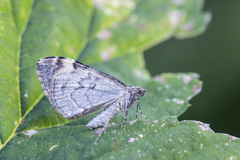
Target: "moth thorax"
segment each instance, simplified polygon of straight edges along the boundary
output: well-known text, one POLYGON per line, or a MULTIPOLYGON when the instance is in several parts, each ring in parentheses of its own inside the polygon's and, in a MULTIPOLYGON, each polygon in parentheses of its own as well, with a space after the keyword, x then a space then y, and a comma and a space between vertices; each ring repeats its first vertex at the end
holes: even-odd
POLYGON ((145 93, 146 91, 147 93, 147 90, 142 88, 143 87, 135 86, 130 87, 135 90, 133 91, 136 91, 139 96, 143 97, 145 93))

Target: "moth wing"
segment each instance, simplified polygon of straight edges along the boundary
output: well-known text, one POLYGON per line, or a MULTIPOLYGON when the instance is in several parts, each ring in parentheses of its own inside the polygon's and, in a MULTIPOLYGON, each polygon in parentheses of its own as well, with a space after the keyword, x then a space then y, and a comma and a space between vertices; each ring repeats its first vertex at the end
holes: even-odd
POLYGON ((112 103, 121 96, 126 89, 126 85, 122 83, 122 82, 111 76, 81 63, 68 58, 58 57, 45 57, 47 58, 40 59, 37 64, 37 72, 41 84, 45 94, 53 105, 61 115, 69 119, 79 118, 96 111, 102 108, 107 105, 112 103))

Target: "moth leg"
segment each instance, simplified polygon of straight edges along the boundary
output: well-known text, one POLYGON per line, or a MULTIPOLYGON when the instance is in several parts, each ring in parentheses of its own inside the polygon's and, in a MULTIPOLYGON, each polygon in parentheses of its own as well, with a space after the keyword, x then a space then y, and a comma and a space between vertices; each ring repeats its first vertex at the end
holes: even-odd
POLYGON ((129 108, 126 109, 126 110, 124 119, 121 125, 122 128, 123 126, 126 121, 128 113, 129 108))
POLYGON ((97 144, 97 142, 103 133, 105 133, 108 126, 108 124, 110 120, 109 118, 108 120, 102 128, 100 128, 94 133, 92 137, 93 137, 98 134, 98 136, 94 143, 95 144, 97 144))
POLYGON ((136 114, 136 119, 137 121, 137 117, 139 105, 139 101, 137 99, 137 101, 136 114))
MULTIPOLYGON (((147 122, 147 121, 143 115, 140 107, 139 98, 138 96, 136 100, 137 100, 137 110, 139 108, 139 110, 144 121, 147 122)), ((136 112, 136 119, 137 119, 137 112, 136 112)), ((138 110, 137 111, 138 111, 138 110)))
POLYGON ((86 126, 87 127, 92 130, 92 129, 97 128, 103 126, 103 127, 98 129, 94 134, 93 136, 97 135, 98 133, 98 136, 95 142, 94 141, 95 145, 103 133, 105 133, 106 129, 108 126, 108 124, 111 118, 113 118, 118 112, 113 108, 116 107, 116 106, 117 105, 113 104, 111 105, 106 108, 100 113, 89 122, 86 126))
MULTIPOLYGON (((126 103, 125 98, 124 96, 124 105, 126 106, 127 106, 125 113, 125 116, 123 121, 121 125, 122 128, 123 126, 126 121, 128 113, 130 102, 128 101, 127 105, 125 105, 125 101, 126 103)), ((130 93, 130 98, 132 95, 132 93, 130 93)))

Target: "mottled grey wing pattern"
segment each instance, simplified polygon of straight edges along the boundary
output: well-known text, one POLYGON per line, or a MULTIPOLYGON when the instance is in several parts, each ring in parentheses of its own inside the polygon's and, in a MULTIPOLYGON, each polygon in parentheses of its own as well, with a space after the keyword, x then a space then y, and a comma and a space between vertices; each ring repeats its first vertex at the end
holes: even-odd
POLYGON ((122 83, 122 82, 111 76, 81 63, 68 58, 60 57, 45 57, 47 58, 40 59, 37 64, 37 72, 43 89, 45 94, 53 105, 61 115, 69 119, 79 118, 88 114, 96 111, 112 103, 122 96, 126 90, 126 85, 122 83))

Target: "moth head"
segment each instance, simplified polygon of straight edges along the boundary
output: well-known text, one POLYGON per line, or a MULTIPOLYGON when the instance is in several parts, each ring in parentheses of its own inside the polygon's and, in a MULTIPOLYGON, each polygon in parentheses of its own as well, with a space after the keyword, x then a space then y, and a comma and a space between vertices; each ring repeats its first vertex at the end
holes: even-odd
POLYGON ((133 89, 138 93, 139 96, 143 97, 145 93, 146 91, 147 93, 147 90, 142 88, 142 87, 137 86, 133 89))

